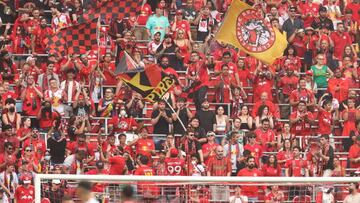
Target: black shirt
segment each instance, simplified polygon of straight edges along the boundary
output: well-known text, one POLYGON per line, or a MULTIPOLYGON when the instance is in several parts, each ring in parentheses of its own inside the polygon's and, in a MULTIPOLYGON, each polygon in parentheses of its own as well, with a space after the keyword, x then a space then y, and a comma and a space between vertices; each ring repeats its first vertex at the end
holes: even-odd
POLYGON ((209 110, 207 111, 205 111, 201 109, 196 113, 195 117, 197 117, 198 118, 200 122, 200 126, 205 129, 206 132, 212 131, 214 130, 213 127, 216 122, 216 116, 214 112, 209 110))
MULTIPOLYGON (((153 133, 156 134, 168 134, 169 132, 169 124, 165 118, 161 116, 158 121, 157 124, 154 125, 154 128, 153 133)), ((154 111, 153 110, 151 117, 153 119, 154 119, 159 115, 160 111, 158 109, 154 111)), ((167 117, 171 118, 171 114, 170 111, 165 110, 167 117)))
POLYGON ((293 22, 290 18, 288 19, 284 22, 284 23, 282 27, 282 30, 286 32, 287 36, 287 39, 294 33, 296 29, 304 29, 303 19, 302 21, 301 18, 295 18, 293 22))
POLYGON ((51 162, 54 164, 61 164, 64 162, 65 158, 66 140, 67 139, 63 139, 59 142, 54 139, 51 136, 47 141, 47 146, 49 150, 50 148, 51 162))
MULTIPOLYGON (((323 167, 324 170, 328 169, 333 170, 334 168, 334 150, 332 146, 329 146, 329 149, 327 153, 325 154, 324 155, 328 157, 329 157, 329 159, 323 167)), ((324 149, 323 152, 324 154, 324 149)))
POLYGON ((328 18, 327 17, 323 18, 319 17, 320 18, 315 18, 311 25, 314 29, 321 29, 325 28, 331 31, 334 31, 333 22, 328 18))
MULTIPOLYGON (((177 120, 173 122, 174 130, 173 129, 175 135, 176 134, 184 134, 185 132, 185 131, 180 122, 179 121, 179 117, 180 119, 184 125, 185 129, 188 125, 188 122, 189 118, 187 114, 187 110, 186 108, 182 108, 184 109, 180 110, 179 115, 177 120)), ((178 110, 178 109, 174 109, 176 113, 178 110)))

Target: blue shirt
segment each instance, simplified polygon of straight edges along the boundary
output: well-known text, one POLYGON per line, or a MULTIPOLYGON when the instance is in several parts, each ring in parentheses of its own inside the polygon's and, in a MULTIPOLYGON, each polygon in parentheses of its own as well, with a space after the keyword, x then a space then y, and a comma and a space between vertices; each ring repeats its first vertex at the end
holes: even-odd
POLYGON ((152 37, 155 33, 160 32, 161 34, 161 40, 163 39, 166 32, 166 27, 167 29, 170 25, 167 17, 163 16, 158 17, 155 15, 153 15, 149 17, 146 24, 146 28, 150 30, 151 35, 152 37))

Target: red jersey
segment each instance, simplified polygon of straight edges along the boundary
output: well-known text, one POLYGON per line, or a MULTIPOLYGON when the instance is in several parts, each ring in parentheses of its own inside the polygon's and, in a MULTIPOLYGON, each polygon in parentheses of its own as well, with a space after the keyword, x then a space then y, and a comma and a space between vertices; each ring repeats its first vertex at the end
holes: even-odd
MULTIPOLYGON (((95 192, 104 192, 105 188, 108 185, 104 183, 94 183, 92 187, 92 191, 95 192)), ((108 175, 109 173, 109 171, 104 169, 100 171, 97 169, 93 169, 85 173, 87 175, 97 175, 101 174, 104 175, 108 175)))
POLYGON ((270 200, 271 202, 272 203, 279 203, 284 202, 284 195, 281 193, 275 194, 272 192, 271 192, 267 194, 266 193, 265 200, 270 200))
POLYGON ((31 139, 31 143, 30 140, 30 139, 25 140, 25 141, 22 147, 24 152, 25 148, 31 145, 33 146, 34 153, 35 151, 36 153, 39 149, 42 153, 43 154, 45 154, 46 148, 45 142, 39 138, 40 139, 34 140, 36 139, 31 139))
POLYGON ((273 142, 275 139, 275 135, 274 131, 270 130, 268 130, 265 132, 261 129, 259 128, 254 131, 254 132, 256 135, 257 136, 256 139, 257 142, 261 142, 263 152, 272 152, 276 149, 272 146, 269 147, 267 143, 269 142, 273 142))
POLYGON ((169 157, 165 159, 165 162, 166 174, 172 176, 181 176, 185 175, 185 170, 184 172, 183 168, 185 165, 185 161, 184 159, 176 158, 171 158, 169 157))
POLYGON ((137 141, 135 147, 136 145, 136 154, 141 154, 147 156, 151 156, 151 151, 155 150, 155 146, 153 140, 151 138, 147 138, 147 139, 142 138, 137 141))
POLYGON ((285 95, 290 96, 290 95, 297 87, 298 81, 300 79, 296 76, 295 75, 289 76, 285 75, 287 76, 282 77, 279 81, 278 86, 280 88, 282 88, 282 93, 285 95))
POLYGON ((119 118, 116 114, 108 123, 113 125, 113 132, 121 133, 125 132, 129 132, 133 131, 133 128, 139 126, 134 118, 119 118))
POLYGON ((301 113, 297 111, 296 111, 292 113, 291 112, 290 119, 295 119, 299 116, 301 115, 303 116, 303 120, 301 121, 299 121, 291 125, 291 133, 296 135, 299 136, 306 136, 311 134, 311 124, 304 119, 304 118, 306 114, 309 120, 314 120, 314 118, 313 114, 309 112, 305 112, 301 113))
POLYGON ((206 143, 202 145, 202 150, 203 154, 205 154, 209 152, 210 152, 207 158, 204 158, 204 162, 206 166, 208 162, 211 157, 215 156, 215 154, 214 149, 218 146, 220 145, 216 143, 210 144, 211 143, 206 143))
POLYGON ((111 175, 124 175, 124 169, 126 165, 125 159, 123 157, 119 156, 115 156, 113 157, 109 157, 109 162, 110 166, 109 173, 111 175))
POLYGON ((262 93, 265 92, 268 94, 268 98, 271 102, 273 99, 272 94, 272 90, 273 82, 270 80, 265 79, 261 79, 258 77, 257 78, 254 82, 254 103, 258 102, 262 98, 260 98, 262 93))
MULTIPOLYGON (((41 99, 38 95, 33 87, 26 87, 25 91, 26 91, 25 95, 25 99, 23 101, 22 109, 25 114, 29 116, 37 116, 39 109, 40 111, 41 105, 41 99)), ((41 92, 41 88, 37 86, 36 85, 37 90, 41 92)))
MULTIPOLYGON (((15 164, 17 160, 17 158, 15 154, 10 154, 0 153, 0 163, 2 163, 6 162, 15 164)), ((3 168, 0 168, 0 172, 4 171, 6 167, 5 165, 3 168)))
POLYGON ((258 144, 250 145, 249 143, 244 146, 244 150, 249 150, 251 152, 251 156, 255 157, 255 160, 257 165, 259 164, 259 160, 262 155, 263 151, 262 150, 262 146, 258 144))
MULTIPOLYGON (((258 186, 246 185, 244 184, 242 187, 242 194, 249 197, 258 197, 258 186)), ((262 172, 259 170, 255 168, 253 169, 244 168, 238 172, 237 176, 249 176, 247 177, 253 176, 255 177, 262 176, 262 172)))
POLYGON ((288 160, 285 165, 289 170, 289 176, 296 177, 300 177, 305 176, 305 169, 307 169, 308 165, 307 166, 307 161, 302 159, 291 159, 293 160, 288 160))
POLYGON ((226 63, 222 61, 218 61, 220 62, 217 62, 214 68, 215 73, 216 72, 220 72, 222 70, 222 66, 225 64, 227 64, 227 65, 229 69, 229 74, 235 78, 235 74, 237 70, 237 68, 236 64, 232 62, 226 63))
POLYGON ((314 3, 308 4, 310 3, 303 3, 305 4, 301 4, 300 7, 302 12, 301 13, 306 16, 304 19, 304 27, 310 27, 312 22, 313 22, 314 18, 315 15, 316 17, 319 13, 319 4, 314 3), (307 16, 307 14, 310 14, 310 16, 307 16))
MULTIPOLYGON (((283 160, 287 161, 293 159, 293 154, 290 150, 289 152, 283 151, 279 151, 277 155, 278 162, 279 161, 283 161, 283 160)), ((284 163, 282 163, 281 166, 282 168, 286 168, 285 167, 286 162, 284 163)))
POLYGON ((336 31, 330 34, 330 38, 335 42, 334 45, 334 52, 333 54, 335 59, 341 60, 344 50, 347 45, 351 45, 352 43, 351 37, 350 36, 348 32, 338 33, 340 32, 336 31))
POLYGON ((328 81, 328 91, 332 94, 334 98, 336 98, 339 102, 340 103, 347 99, 348 95, 349 87, 349 80, 344 78, 330 78, 328 81), (339 90, 335 90, 336 86, 337 87, 341 88, 339 90))
POLYGON ((226 176, 232 172, 232 165, 230 160, 229 157, 223 157, 222 159, 218 159, 215 155, 214 157, 210 158, 207 167, 207 169, 211 176, 226 176))
POLYGON ((249 80, 253 79, 252 78, 252 76, 249 70, 250 69, 244 68, 246 69, 237 69, 237 74, 238 72, 239 79, 242 84, 243 87, 249 87, 249 80))
POLYGON ((319 123, 318 130, 318 134, 331 134, 332 130, 331 128, 332 122, 332 113, 321 109, 319 112, 318 117, 319 123))
MULTIPOLYGON (((314 102, 314 96, 313 92, 307 89, 301 90, 297 89, 299 90, 294 90, 291 94, 289 99, 293 99, 296 102, 300 101, 300 100, 304 101, 308 103, 310 102, 314 102)), ((298 108, 294 107, 293 106, 293 111, 294 111, 298 108)))
POLYGON ((198 63, 190 64, 189 64, 186 74, 189 76, 196 76, 198 84, 194 87, 193 91, 196 91, 200 89, 201 87, 206 86, 208 85, 209 79, 209 72, 207 68, 203 63, 204 62, 196 62, 198 63))
POLYGON ((30 203, 34 202, 35 198, 35 191, 34 186, 30 185, 26 188, 22 185, 21 185, 17 187, 15 191, 14 197, 17 203, 30 203))
POLYGON ((42 28, 39 26, 32 31, 32 35, 35 39, 35 46, 34 51, 37 53, 45 53, 46 43, 45 45, 44 41, 48 35, 52 35, 52 29, 48 27, 44 28, 42 28))
POLYGON ((277 167, 270 166, 266 164, 262 166, 262 170, 263 176, 279 176, 280 178, 281 174, 281 169, 279 165, 277 165, 277 167))
POLYGON ((110 73, 110 72, 114 73, 116 68, 115 65, 116 64, 112 62, 109 64, 102 63, 101 66, 100 64, 102 71, 103 69, 103 73, 105 77, 104 84, 107 85, 116 85, 118 81, 117 81, 116 77, 113 77, 115 76, 110 73))
POLYGON ((257 115, 259 108, 261 105, 265 105, 269 107, 269 113, 271 113, 274 117, 279 118, 280 118, 280 116, 278 108, 274 103, 268 100, 264 102, 263 101, 259 101, 254 104, 252 112, 252 117, 254 117, 254 119, 257 115))
POLYGON ((140 14, 137 19, 137 21, 139 25, 143 25, 145 26, 147 21, 149 17, 152 13, 151 7, 148 3, 144 4, 141 8, 140 14))
POLYGON ((8 91, 4 92, 1 96, 2 98, 2 102, 4 106, 5 104, 6 99, 11 98, 15 100, 16 100, 18 96, 17 95, 14 91, 8 91))
MULTIPOLYGON (((348 158, 349 156, 349 160, 351 158, 355 158, 355 159, 360 157, 360 148, 357 144, 353 144, 350 148, 348 158)), ((350 168, 360 168, 360 163, 355 163, 357 164, 350 162, 350 168)))
MULTIPOLYGON (((190 25, 188 21, 183 19, 183 20, 180 21, 176 20, 176 28, 174 32, 173 31, 173 35, 174 37, 178 36, 176 34, 179 29, 180 31, 180 29, 185 31, 185 36, 187 40, 190 37, 186 34, 190 31, 190 25)), ((171 28, 175 22, 175 20, 172 24, 171 22, 171 28)))
POLYGON ((355 123, 356 123, 356 119, 358 112, 358 110, 354 109, 343 110, 342 114, 347 111, 348 115, 348 120, 347 120, 343 122, 343 127, 342 136, 349 136, 351 131, 357 131, 355 123))

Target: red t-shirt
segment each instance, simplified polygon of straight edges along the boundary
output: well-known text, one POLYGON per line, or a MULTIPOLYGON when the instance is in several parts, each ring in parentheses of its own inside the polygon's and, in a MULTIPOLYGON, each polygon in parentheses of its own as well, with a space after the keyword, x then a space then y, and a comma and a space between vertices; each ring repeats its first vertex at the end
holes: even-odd
POLYGON ((183 168, 185 165, 185 161, 184 159, 176 158, 171 158, 169 157, 165 159, 165 166, 167 175, 174 176, 181 176, 185 175, 185 170, 184 172, 183 168))
POLYGON ((342 57, 344 50, 345 46, 353 44, 350 36, 348 32, 340 33, 336 31, 337 32, 332 32, 330 35, 330 37, 333 41, 334 43, 334 57, 340 60, 342 59, 342 57))
MULTIPOLYGON (((278 161, 283 161, 283 160, 287 161, 293 159, 293 153, 290 151, 291 152, 281 151, 279 153, 278 151, 277 157, 278 161)), ((280 165, 282 166, 280 167, 285 168, 285 166, 286 162, 280 165)))
POLYGON ((268 142, 273 142, 275 139, 275 135, 274 131, 270 130, 268 130, 265 132, 261 129, 259 128, 254 131, 257 137, 256 138, 257 142, 261 142, 262 144, 262 150, 265 152, 271 152, 275 150, 275 148, 273 146, 269 147, 267 143, 268 142))
POLYGON ((137 127, 138 125, 135 119, 133 118, 119 118, 117 115, 113 117, 112 118, 108 123, 113 125, 113 132, 121 133, 126 132, 133 131, 133 127, 137 127))
MULTIPOLYGON (((291 129, 291 133, 297 135, 302 136, 306 136, 311 134, 311 125, 310 123, 305 121, 305 119, 301 120, 303 121, 299 121, 293 124, 292 123, 291 129)), ((296 111, 292 113, 291 112, 290 119, 295 119, 301 114, 300 112, 296 111)), ((306 112, 307 116, 309 120, 314 120, 314 117, 312 113, 308 112, 306 112)), ((305 114, 306 113, 301 113, 303 114, 305 114)))
POLYGON ((289 172, 290 174, 289 175, 293 177, 300 177, 305 176, 305 174, 304 170, 308 167, 307 165, 307 161, 302 159, 291 159, 293 160, 288 160, 286 163, 286 168, 288 168, 290 172, 289 172))
MULTIPOLYGON (((258 197, 258 186, 247 185, 246 186, 244 182, 244 185, 242 187, 242 192, 245 196, 252 197, 258 197)), ((255 168, 250 170, 251 169, 245 168, 238 172, 237 176, 253 176, 255 177, 262 176, 262 172, 259 170, 255 168)))
POLYGON ((244 68, 246 69, 237 69, 238 74, 240 82, 241 82, 243 87, 249 87, 249 83, 248 81, 252 79, 252 76, 249 70, 250 69, 244 68))
POLYGON ((349 80, 344 78, 330 78, 328 81, 328 90, 333 96, 335 98, 340 102, 342 102, 347 99, 348 95, 349 87, 349 80), (337 91, 335 91, 336 86, 337 87, 341 88, 337 91))
POLYGON ((22 146, 24 152, 24 149, 32 144, 34 152, 39 151, 37 150, 41 150, 42 154, 45 154, 46 148, 45 142, 39 138, 40 139, 34 140, 33 138, 31 143, 30 144, 30 139, 27 139, 24 143, 23 148, 22 146))
MULTIPOLYGON (((291 94, 289 99, 293 99, 296 103, 297 102, 301 100, 305 101, 306 102, 313 102, 314 96, 313 92, 309 90, 305 89, 303 90, 294 90, 291 94)), ((298 108, 294 107, 293 106, 293 111, 294 111, 298 108)))
MULTIPOLYGON (((25 91, 26 91, 25 95, 25 99, 23 100, 23 104, 22 109, 25 114, 31 116, 36 116, 41 107, 41 100, 39 96, 37 94, 33 87, 27 87, 25 91)), ((41 88, 37 86, 36 88, 41 92, 41 88)))
POLYGON ((151 156, 151 151, 155 150, 155 146, 153 140, 149 138, 148 139, 144 139, 142 138, 137 141, 135 147, 136 145, 136 154, 141 154, 147 156, 151 156))
POLYGON ((211 158, 210 159, 207 166, 207 170, 210 172, 211 176, 227 176, 227 174, 232 172, 232 165, 230 161, 229 157, 225 157, 221 159, 219 159, 215 156, 211 158))
POLYGON ((281 176, 281 169, 279 165, 276 166, 278 167, 273 167, 266 164, 262 166, 262 170, 263 176, 281 176))
POLYGON ((21 185, 16 188, 14 196, 16 200, 17 203, 32 203, 34 201, 35 197, 35 191, 34 186, 30 185, 26 188, 23 186, 21 185))
MULTIPOLYGON (((17 160, 17 158, 15 154, 13 154, 5 155, 4 153, 0 153, 0 163, 4 163, 6 160, 8 163, 12 163, 15 164, 17 160)), ((0 172, 4 171, 6 167, 6 166, 2 168, 0 168, 0 172)))
MULTIPOLYGON (((360 156, 360 148, 357 144, 353 144, 350 148, 348 157, 350 158, 348 159, 353 158, 359 158, 360 156)), ((360 163, 355 163, 357 164, 350 162, 350 168, 360 168, 360 163)))
POLYGON ((216 143, 210 144, 211 143, 206 143, 202 145, 202 150, 203 154, 205 154, 209 152, 210 152, 208 157, 204 159, 204 163, 207 165, 208 162, 211 157, 215 156, 214 149, 218 146, 220 145, 216 143))
MULTIPOLYGON (((92 191, 95 192, 104 192, 105 188, 108 185, 104 183, 94 183, 94 185, 92 187, 92 191)), ((100 171, 97 169, 93 169, 85 173, 87 175, 100 175, 98 174, 108 175, 109 173, 109 171, 104 169, 100 171)))
POLYGON ((7 92, 3 93, 1 97, 2 97, 2 101, 4 106, 5 104, 6 99, 11 98, 15 100, 16 100, 17 96, 18 97, 16 93, 12 91, 5 91, 7 92))
POLYGON ((324 110, 320 110, 318 116, 319 123, 318 130, 318 134, 331 134, 332 115, 332 113, 324 110))
MULTIPOLYGON (((235 74, 237 70, 237 68, 236 64, 232 63, 234 62, 230 62, 228 63, 227 64, 227 65, 229 69, 229 74, 233 76, 235 79, 235 74)), ((226 63, 222 61, 218 61, 220 62, 217 62, 214 68, 214 71, 216 72, 218 71, 219 73, 222 69, 222 66, 226 63)))
POLYGON ((269 111, 274 117, 279 118, 280 118, 280 116, 277 106, 272 102, 268 100, 264 102, 263 101, 259 101, 254 104, 252 112, 252 116, 255 118, 257 115, 259 108, 261 105, 265 105, 269 107, 269 111))
POLYGON ((264 79, 266 80, 261 79, 258 77, 257 78, 254 82, 254 88, 253 86, 254 92, 254 103, 258 102, 262 98, 260 98, 262 93, 266 92, 268 95, 269 100, 272 101, 273 99, 272 94, 272 90, 273 82, 270 80, 264 79))
POLYGON ((259 160, 262 155, 263 151, 262 150, 262 146, 258 144, 250 145, 251 144, 247 144, 244 146, 244 150, 249 150, 251 152, 251 156, 255 157, 256 164, 259 165, 259 160))
POLYGON ((115 156, 113 157, 109 157, 109 162, 110 166, 109 173, 111 175, 124 175, 124 169, 126 165, 125 160, 123 157, 119 156, 115 156))
POLYGON ((278 87, 281 88, 282 88, 282 93, 285 95, 290 96, 291 92, 297 88, 298 80, 299 80, 297 76, 293 75, 291 76, 285 76, 281 78, 278 84, 278 87))

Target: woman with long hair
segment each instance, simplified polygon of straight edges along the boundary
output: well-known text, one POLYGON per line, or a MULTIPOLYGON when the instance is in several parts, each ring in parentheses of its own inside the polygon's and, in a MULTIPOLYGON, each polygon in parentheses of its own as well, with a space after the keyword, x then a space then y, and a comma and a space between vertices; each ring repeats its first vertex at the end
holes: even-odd
POLYGON ((245 131, 249 131, 253 129, 253 119, 251 115, 250 116, 249 108, 247 106, 243 106, 241 109, 240 115, 237 117, 239 118, 241 122, 240 127, 241 130, 245 131))
POLYGON ((279 146, 283 146, 284 142, 286 139, 290 140, 293 145, 295 146, 297 145, 297 141, 294 139, 296 138, 295 134, 291 133, 290 130, 290 125, 287 121, 287 123, 284 123, 283 126, 282 131, 278 134, 277 139, 277 145, 279 146))
POLYGON ((216 124, 215 131, 217 135, 223 135, 228 131, 230 130, 230 126, 229 117, 225 114, 225 110, 223 106, 218 106, 216 110, 216 114, 215 119, 216 117, 216 124))
POLYGON ((285 165, 287 161, 292 159, 293 158, 292 143, 290 139, 285 139, 283 143, 283 147, 278 151, 277 156, 278 163, 282 169, 282 176, 285 176, 285 165))
POLYGON ((255 127, 257 128, 261 127, 261 121, 266 118, 269 119, 270 123, 270 128, 273 129, 274 127, 274 123, 273 116, 269 111, 269 107, 266 105, 261 105, 258 110, 257 115, 255 119, 255 127))
POLYGON ((281 176, 281 168, 279 164, 278 165, 277 157, 273 154, 271 154, 268 158, 267 163, 262 166, 263 176, 281 176))
POLYGON ((53 122, 54 122, 56 118, 60 116, 57 112, 53 112, 52 110, 51 103, 49 102, 44 102, 43 105, 38 113, 37 118, 39 121, 39 125, 40 131, 45 132, 47 132, 49 129, 53 127, 53 122))
POLYGON ((191 45, 190 40, 186 38, 186 34, 184 29, 181 29, 177 31, 175 40, 174 41, 175 45, 178 47, 179 51, 180 54, 182 58, 183 58, 188 55, 191 49, 192 49, 191 45))

